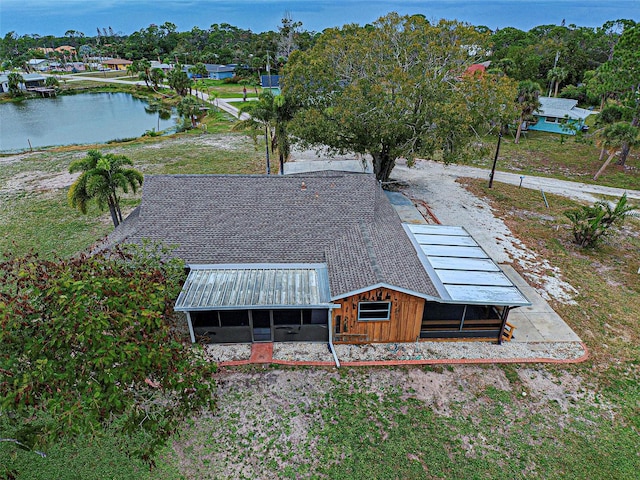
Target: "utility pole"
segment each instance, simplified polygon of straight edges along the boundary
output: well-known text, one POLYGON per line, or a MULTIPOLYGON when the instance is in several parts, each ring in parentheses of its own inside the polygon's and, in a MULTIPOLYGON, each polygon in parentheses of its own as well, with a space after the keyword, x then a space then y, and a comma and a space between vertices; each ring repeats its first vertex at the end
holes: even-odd
POLYGON ((499 134, 497 146, 493 163, 490 175, 489 183, 488 188, 492 188, 495 172, 501 141, 502 135, 501 131, 499 134))

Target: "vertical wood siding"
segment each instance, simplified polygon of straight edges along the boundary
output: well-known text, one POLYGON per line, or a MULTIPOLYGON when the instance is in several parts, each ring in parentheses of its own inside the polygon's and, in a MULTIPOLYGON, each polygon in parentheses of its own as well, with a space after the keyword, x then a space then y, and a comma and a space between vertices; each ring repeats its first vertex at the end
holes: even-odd
POLYGON ((419 337, 424 305, 424 299, 385 288, 380 288, 335 301, 342 306, 333 310, 333 325, 339 324, 339 333, 335 333, 335 343, 413 342, 419 337), (386 302, 391 301, 390 319, 382 321, 358 321, 358 302, 386 302))

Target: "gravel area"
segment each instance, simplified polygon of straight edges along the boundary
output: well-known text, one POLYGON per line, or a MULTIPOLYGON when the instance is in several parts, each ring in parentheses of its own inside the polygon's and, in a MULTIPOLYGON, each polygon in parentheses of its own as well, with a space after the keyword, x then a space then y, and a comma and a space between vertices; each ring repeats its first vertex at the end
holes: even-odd
POLYGON ((226 345, 212 344, 204 345, 204 353, 207 360, 214 362, 221 362, 239 360, 249 360, 251 353, 251 344, 232 344, 226 345))
MULTIPOLYGON (((343 344, 335 345, 336 353, 341 362, 423 360, 439 360, 526 359, 539 358, 553 360, 576 360, 586 353, 582 344, 578 342, 526 343, 511 342, 500 345, 487 342, 419 342, 415 343, 405 343, 350 345, 343 344)), ((333 362, 333 357, 325 343, 273 343, 273 360, 308 362, 322 361, 333 362)), ((248 360, 251 355, 251 346, 247 344, 237 344, 235 345, 207 345, 205 349, 207 358, 211 361, 220 362, 238 360, 248 360)))

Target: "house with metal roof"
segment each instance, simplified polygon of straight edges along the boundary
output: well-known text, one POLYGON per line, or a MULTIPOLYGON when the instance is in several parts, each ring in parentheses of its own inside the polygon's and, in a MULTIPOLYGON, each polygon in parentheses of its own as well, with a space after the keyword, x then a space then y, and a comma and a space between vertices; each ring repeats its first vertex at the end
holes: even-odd
POLYGON ((338 343, 411 342, 423 339, 478 339, 501 342, 510 309, 530 304, 526 298, 462 227, 404 224, 373 175, 327 171, 287 176, 251 175, 146 175, 141 204, 110 236, 108 243, 140 243, 145 239, 176 245, 173 254, 186 262, 189 272, 174 309, 185 313, 192 341, 222 343, 273 341, 293 341, 338 343))
POLYGON ((528 130, 532 130, 563 134, 568 135, 574 135, 585 127, 585 121, 587 117, 595 112, 577 107, 578 100, 561 98, 547 97, 540 97, 539 100, 541 105, 539 109, 534 112, 535 122, 528 124, 528 130))

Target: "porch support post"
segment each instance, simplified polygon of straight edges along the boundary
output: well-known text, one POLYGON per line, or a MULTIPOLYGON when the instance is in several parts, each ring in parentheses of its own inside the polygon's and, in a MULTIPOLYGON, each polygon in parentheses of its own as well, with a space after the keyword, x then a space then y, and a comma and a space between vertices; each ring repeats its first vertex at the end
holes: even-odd
POLYGON ((196 341, 193 327, 192 322, 189 311, 186 311, 187 320, 190 336, 192 343, 195 343, 196 341))
POLYGON ((328 324, 327 322, 328 330, 328 345, 331 352, 334 358, 335 363, 338 368, 340 367, 340 363, 334 348, 333 342, 333 332, 332 313, 332 309, 328 309, 328 324))
POLYGON ((502 320, 501 327, 499 332, 498 343, 500 345, 502 344, 502 340, 503 334, 506 324, 510 308, 509 306, 505 306, 503 311, 502 314, 502 320))

